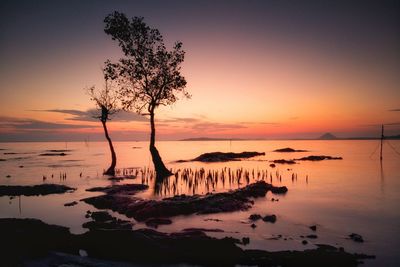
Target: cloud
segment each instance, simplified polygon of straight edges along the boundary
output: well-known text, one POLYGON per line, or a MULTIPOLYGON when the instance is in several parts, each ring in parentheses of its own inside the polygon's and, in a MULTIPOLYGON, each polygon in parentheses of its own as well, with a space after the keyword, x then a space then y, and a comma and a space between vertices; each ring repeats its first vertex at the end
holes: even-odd
POLYGON ((194 128, 195 127, 201 128, 206 126, 204 125, 211 125, 216 127, 217 128, 230 128, 228 129, 237 128, 246 128, 248 127, 243 125, 271 125, 276 126, 281 125, 281 123, 275 122, 253 122, 245 121, 234 123, 218 123, 210 121, 204 116, 198 116, 196 117, 170 117, 172 118, 158 120, 158 122, 163 123, 163 125, 167 125, 167 123, 181 123, 192 124, 194 128))
POLYGON ((121 111, 114 115, 113 114, 112 121, 126 122, 133 121, 143 122, 147 122, 150 120, 146 117, 133 112, 121 111))
POLYGON ((281 125, 281 123, 275 122, 251 122, 241 121, 243 122, 238 122, 238 124, 256 125, 275 125, 273 126, 281 125))
MULTIPOLYGON (((70 124, 49 122, 26 118, 2 117, 0 115, 0 142, 29 141, 81 141, 85 140, 98 141, 104 141, 104 133, 99 123, 87 124, 70 124), (80 131, 80 129, 89 129, 87 130, 80 131)), ((127 141, 148 140, 148 131, 124 129, 122 130, 114 130, 110 133, 114 141, 127 141)))
MULTIPOLYGON (((66 120, 81 121, 90 121, 88 122, 98 121, 98 119, 93 117, 97 114, 99 114, 99 111, 95 109, 90 109, 86 111, 77 110, 71 109, 51 109, 47 110, 33 110, 31 111, 44 112, 51 112, 60 113, 68 115, 69 115, 73 116, 69 118, 66 118, 66 120)), ((147 122, 148 118, 133 112, 121 111, 111 116, 111 121, 122 122, 136 121, 147 122)))
MULTIPOLYGON (((59 142, 80 141, 78 142, 87 141, 105 141, 104 133, 101 131, 92 131, 84 133, 71 131, 67 132, 63 131, 45 130, 39 131, 21 131, 8 133, 8 132, 0 134, 0 142, 32 141, 50 141, 59 142)), ((147 132, 139 131, 112 131, 112 141, 134 141, 143 140, 147 141, 149 138, 147 132)))
POLYGON ((163 119, 159 120, 160 122, 165 123, 194 123, 202 121, 202 120, 198 118, 184 117, 178 118, 180 117, 174 117, 167 119, 163 119))
POLYGON ((47 130, 70 129, 75 129, 92 128, 96 128, 99 126, 87 125, 69 124, 57 123, 47 122, 38 120, 30 119, 25 119, 9 117, 0 117, 0 128, 11 128, 17 130, 47 130))
POLYGON ((398 109, 391 109, 387 111, 394 112, 400 112, 400 108, 396 108, 398 109))
POLYGON ((177 128, 181 127, 185 129, 189 129, 197 131, 220 131, 236 129, 247 128, 242 122, 238 123, 224 123, 214 122, 207 120, 205 116, 198 116, 194 117, 172 117, 165 119, 159 119, 156 126, 177 128))
POLYGON ((278 127, 282 124, 281 123, 275 122, 252 122, 246 121, 230 123, 218 122, 211 121, 204 116, 196 115, 196 117, 169 117, 171 118, 157 120, 157 127, 180 128, 185 129, 189 129, 200 132, 206 131, 210 132, 217 131, 224 131, 236 129, 242 129, 251 127, 257 125, 268 125, 278 127))

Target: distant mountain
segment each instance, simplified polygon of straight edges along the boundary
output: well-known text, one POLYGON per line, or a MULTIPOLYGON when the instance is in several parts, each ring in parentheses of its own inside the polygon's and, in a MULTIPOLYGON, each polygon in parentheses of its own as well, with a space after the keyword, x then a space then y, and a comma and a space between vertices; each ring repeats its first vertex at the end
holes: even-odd
POLYGON ((200 137, 196 138, 192 138, 182 139, 178 141, 221 141, 238 140, 242 140, 244 139, 232 138, 215 138, 203 137, 200 137))
MULTIPOLYGON (((361 137, 363 136, 357 137, 349 137, 339 138, 329 133, 327 133, 318 138, 320 140, 378 140, 381 138, 379 137, 361 137)), ((400 135, 394 135, 392 136, 385 136, 384 139, 391 140, 398 140, 400 139, 400 135)))
MULTIPOLYGON (((277 140, 378 140, 381 138, 379 137, 346 137, 340 138, 330 133, 326 133, 315 139, 274 139, 277 140)), ((230 138, 222 138, 202 137, 195 137, 197 138, 192 138, 182 139, 178 141, 238 141, 259 140, 268 140, 266 139, 262 139, 256 138, 252 139, 230 138)), ((385 139, 392 140, 398 140, 400 139, 400 135, 393 135, 391 136, 385 136, 385 139)))
POLYGON ((317 139, 324 140, 334 140, 338 139, 337 137, 330 133, 326 133, 324 134, 317 139))

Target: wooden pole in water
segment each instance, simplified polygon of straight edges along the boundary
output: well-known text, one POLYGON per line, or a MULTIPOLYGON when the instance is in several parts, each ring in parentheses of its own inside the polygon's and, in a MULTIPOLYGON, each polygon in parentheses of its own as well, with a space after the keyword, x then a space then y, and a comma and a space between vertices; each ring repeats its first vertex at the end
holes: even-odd
POLYGON ((381 144, 380 149, 380 160, 381 162, 383 158, 382 153, 383 147, 384 131, 384 125, 382 125, 381 130, 381 141, 380 146, 381 144))

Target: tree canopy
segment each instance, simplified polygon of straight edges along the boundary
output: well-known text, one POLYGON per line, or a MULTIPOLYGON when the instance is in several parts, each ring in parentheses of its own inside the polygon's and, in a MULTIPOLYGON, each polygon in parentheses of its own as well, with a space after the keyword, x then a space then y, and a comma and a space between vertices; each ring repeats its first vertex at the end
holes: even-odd
POLYGON ((119 111, 118 102, 118 95, 114 87, 113 89, 112 81, 106 78, 105 81, 105 85, 102 89, 98 89, 94 86, 87 89, 87 93, 90 97, 91 100, 95 103, 98 113, 92 115, 94 118, 98 119, 103 122, 110 120, 110 116, 118 112, 119 111))
POLYGON ((144 109, 150 113, 154 112, 154 109, 161 105, 169 105, 177 101, 178 98, 176 93, 181 93, 186 97, 191 97, 185 90, 186 82, 185 78, 181 75, 181 64, 184 60, 185 53, 180 42, 176 42, 171 51, 167 50, 162 36, 158 29, 152 28, 147 25, 142 17, 134 17, 129 20, 123 13, 115 12, 105 17, 105 33, 111 36, 112 39, 117 41, 125 56, 115 63, 106 60, 105 74, 107 79, 118 80, 119 86, 119 95, 123 109, 132 109, 142 114, 144 109))

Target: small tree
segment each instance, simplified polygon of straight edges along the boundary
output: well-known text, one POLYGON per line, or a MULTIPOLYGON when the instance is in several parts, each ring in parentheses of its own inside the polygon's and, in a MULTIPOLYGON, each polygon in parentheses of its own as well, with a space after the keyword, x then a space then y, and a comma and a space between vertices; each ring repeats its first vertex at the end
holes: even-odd
POLYGON ((165 166, 155 146, 155 109, 161 105, 165 106, 170 105, 178 100, 177 93, 183 93, 183 97, 191 97, 185 90, 186 81, 180 72, 185 53, 182 49, 182 42, 176 42, 171 51, 167 50, 162 36, 158 30, 147 26, 142 17, 133 17, 130 21, 123 13, 115 12, 105 17, 105 33, 109 35, 118 42, 125 56, 116 63, 106 62, 106 76, 111 79, 117 79, 120 86, 119 95, 124 109, 130 110, 134 110, 140 114, 150 116, 151 135, 150 136, 150 150, 154 166, 158 177, 165 177, 172 174, 165 166))
POLYGON ((116 93, 112 87, 112 83, 109 79, 105 78, 105 86, 103 89, 97 90, 94 86, 86 90, 89 96, 90 96, 91 100, 95 102, 96 106, 96 113, 93 117, 100 120, 102 124, 104 130, 105 136, 108 142, 111 153, 111 166, 103 173, 109 175, 115 175, 115 169, 117 160, 116 155, 111 138, 110 138, 107 127, 107 121, 110 120, 110 116, 118 112, 118 108, 117 103, 118 98, 116 93))

